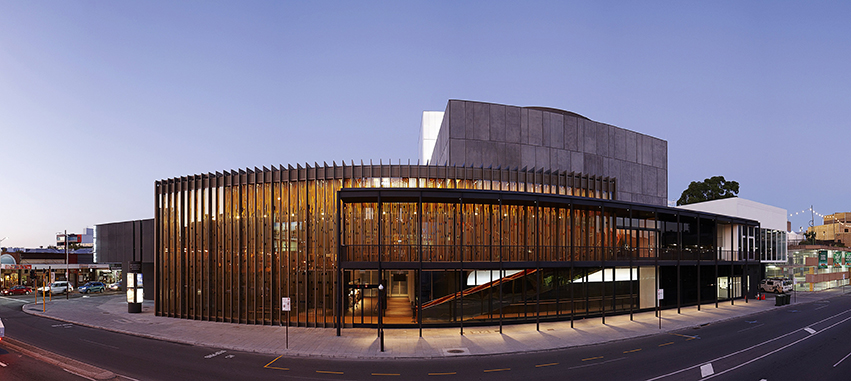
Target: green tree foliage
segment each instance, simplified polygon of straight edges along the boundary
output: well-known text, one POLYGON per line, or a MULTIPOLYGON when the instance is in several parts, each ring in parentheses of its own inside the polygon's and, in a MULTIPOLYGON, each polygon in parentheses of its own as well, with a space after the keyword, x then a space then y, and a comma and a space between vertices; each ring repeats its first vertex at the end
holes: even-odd
POLYGON ((805 239, 803 244, 808 244, 812 245, 816 244, 816 233, 813 231, 808 231, 804 233, 805 239))
POLYGON ((708 178, 701 182, 694 181, 690 183, 687 189, 682 192, 681 196, 677 202, 677 206, 707 201, 732 197, 736 197, 739 191, 739 183, 735 181, 728 181, 722 176, 716 176, 708 178))

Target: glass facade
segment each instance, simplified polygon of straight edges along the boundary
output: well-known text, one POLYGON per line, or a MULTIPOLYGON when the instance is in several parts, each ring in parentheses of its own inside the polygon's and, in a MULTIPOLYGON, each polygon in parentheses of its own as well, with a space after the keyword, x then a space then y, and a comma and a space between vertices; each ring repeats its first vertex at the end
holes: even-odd
POLYGON ((654 308, 657 288, 667 286, 663 308, 741 296, 746 287, 719 289, 721 277, 726 285, 739 285, 755 248, 739 244, 742 225, 752 230, 756 222, 702 213, 614 201, 616 180, 565 172, 407 165, 316 166, 258 169, 175 178, 156 182, 156 313, 162 316, 252 324, 285 324, 322 327, 376 325, 380 295, 385 324, 402 326, 478 324, 579 318, 654 308), (291 297, 292 312, 281 312, 282 297, 291 297), (379 294, 378 283, 386 289, 379 294))

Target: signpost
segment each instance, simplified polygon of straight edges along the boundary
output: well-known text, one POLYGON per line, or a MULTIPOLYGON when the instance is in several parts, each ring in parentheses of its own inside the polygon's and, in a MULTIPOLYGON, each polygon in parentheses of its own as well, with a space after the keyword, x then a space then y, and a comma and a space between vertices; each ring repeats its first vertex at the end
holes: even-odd
POLYGON ((382 322, 383 312, 383 295, 384 287, 383 282, 378 285, 378 325, 380 344, 380 352, 384 352, 384 335, 382 322))
POLYGON ((661 302, 664 298, 664 289, 658 289, 657 292, 657 304, 659 320, 659 329, 663 328, 662 327, 661 306, 661 302))
POLYGON ((282 297, 282 311, 286 311, 287 313, 287 322, 285 327, 286 335, 286 349, 288 349, 288 328, 290 319, 291 303, 291 299, 288 297, 282 297))

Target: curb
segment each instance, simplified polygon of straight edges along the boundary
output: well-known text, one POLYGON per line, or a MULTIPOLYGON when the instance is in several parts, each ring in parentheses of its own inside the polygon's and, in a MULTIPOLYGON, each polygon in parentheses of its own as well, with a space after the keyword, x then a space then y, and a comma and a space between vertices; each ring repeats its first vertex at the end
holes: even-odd
MULTIPOLYGON (((378 355, 372 356, 361 354, 355 355, 321 354, 310 352, 283 353, 266 351, 243 347, 238 345, 214 345, 196 340, 183 340, 135 332, 83 323, 58 317, 51 316, 40 313, 41 311, 29 310, 25 307, 33 305, 27 304, 22 307, 23 312, 33 315, 82 326, 161 341, 198 346, 215 346, 223 349, 253 353, 276 355, 292 359, 303 358, 316 358, 362 360, 401 359, 414 360, 425 360, 447 357, 442 355, 428 356, 395 356, 391 354, 384 356, 378 355)), ((664 328, 657 332, 642 334, 631 337, 616 338, 593 343, 575 344, 549 348, 542 348, 523 351, 525 353, 545 352, 585 346, 589 346, 651 336, 657 334, 674 332, 684 330, 690 330, 702 327, 707 324, 690 325, 686 325, 672 328, 664 328)), ((749 316, 773 309, 790 307, 795 305, 809 303, 831 297, 823 294, 816 294, 823 297, 782 306, 771 306, 765 310, 751 312, 740 315, 726 317, 707 323, 711 324, 749 316)), ((506 352, 466 354, 458 357, 474 357, 508 355, 516 352, 506 352)))
POLYGON ((95 380, 111 380, 117 378, 113 372, 96 367, 43 349, 7 337, 3 339, 4 345, 15 351, 19 352, 43 362, 59 367, 71 373, 95 380))

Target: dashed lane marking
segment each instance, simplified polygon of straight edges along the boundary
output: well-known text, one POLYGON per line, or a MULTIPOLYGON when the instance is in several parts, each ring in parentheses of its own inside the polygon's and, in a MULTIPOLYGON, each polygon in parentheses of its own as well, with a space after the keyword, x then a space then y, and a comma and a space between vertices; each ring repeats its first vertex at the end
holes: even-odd
POLYGON ((696 339, 700 339, 700 337, 695 335, 694 336, 690 335, 686 335, 682 334, 671 333, 671 335, 687 338, 687 340, 685 341, 696 339))
POLYGON ((372 376, 400 376, 400 374, 382 373, 371 373, 372 376))
POLYGON ((712 364, 711 363, 700 366, 701 377, 704 378, 714 374, 714 370, 712 364))
POLYGON ((0 366, 5 367, 7 367, 7 364, 0 362, 0 366))
POLYGON ((588 363, 589 364, 580 365, 567 368, 571 370, 576 369, 602 365, 617 361, 623 360, 627 358, 625 357, 619 357, 621 358, 617 358, 604 361, 588 363))
POLYGON ((816 333, 816 331, 811 328, 808 327, 803 329, 810 334, 811 334, 811 335, 816 333))
POLYGON ((674 342, 670 342, 666 343, 660 344, 658 346, 660 347, 674 344, 674 342))
POLYGON ((625 354, 628 353, 632 353, 637 352, 642 350, 641 348, 637 348, 639 349, 635 349, 622 352, 625 354))
POLYGON ((601 359, 604 357, 602 356, 598 356, 596 357, 587 358, 580 360, 583 361, 589 361, 594 360, 601 359))
POLYGON ((554 366, 560 364, 556 362, 556 363, 539 364, 535 365, 536 368, 545 367, 554 366))
POLYGON ((326 374, 330 374, 343 375, 344 373, 345 372, 333 371, 327 371, 317 370, 316 373, 326 374))
POLYGON ((436 376, 451 375, 455 375, 458 373, 456 372, 444 372, 440 373, 428 373, 429 376, 436 376))
POLYGON ((487 373, 490 372, 494 372, 509 371, 512 369, 510 368, 500 368, 496 369, 491 369, 485 370, 483 371, 487 373))

